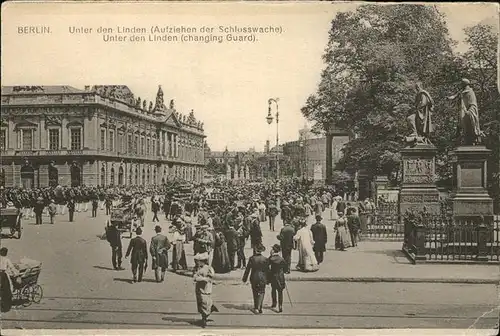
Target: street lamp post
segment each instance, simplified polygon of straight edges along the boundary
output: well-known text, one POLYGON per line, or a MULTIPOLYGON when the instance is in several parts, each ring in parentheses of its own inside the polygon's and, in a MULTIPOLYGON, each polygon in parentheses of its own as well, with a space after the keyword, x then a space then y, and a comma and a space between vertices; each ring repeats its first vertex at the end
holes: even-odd
POLYGON ((268 124, 270 125, 273 121, 273 117, 271 114, 271 107, 273 102, 275 103, 276 107, 276 160, 276 176, 277 180, 278 180, 280 176, 279 157, 279 109, 278 104, 279 98, 270 98, 268 101, 268 114, 266 118, 268 124))

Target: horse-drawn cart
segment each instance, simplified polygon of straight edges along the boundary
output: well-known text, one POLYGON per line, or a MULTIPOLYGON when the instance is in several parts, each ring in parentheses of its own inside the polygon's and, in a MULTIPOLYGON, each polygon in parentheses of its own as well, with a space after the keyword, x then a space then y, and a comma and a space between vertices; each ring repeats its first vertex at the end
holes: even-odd
POLYGON ((136 220, 133 208, 129 207, 119 207, 111 209, 110 223, 115 225, 118 230, 122 233, 128 233, 131 239, 133 234, 134 228, 134 224, 136 220))
POLYGON ((22 214, 20 209, 14 208, 0 208, 0 229, 2 233, 5 228, 9 229, 11 237, 17 234, 17 239, 21 239, 22 229, 22 214))

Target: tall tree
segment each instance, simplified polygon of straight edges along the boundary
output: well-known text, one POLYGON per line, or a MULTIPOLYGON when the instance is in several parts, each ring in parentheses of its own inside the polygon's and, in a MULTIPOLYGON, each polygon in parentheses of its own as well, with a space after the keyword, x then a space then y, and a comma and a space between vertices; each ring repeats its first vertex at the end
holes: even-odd
POLYGON ((418 80, 433 95, 440 91, 435 76, 442 73, 453 60, 452 48, 453 42, 449 36, 443 16, 433 6, 400 4, 401 5, 363 5, 353 12, 339 13, 332 22, 328 43, 323 58, 326 64, 317 92, 308 99, 301 112, 309 119, 316 122, 315 128, 326 130, 333 121, 337 126, 355 132, 358 137, 346 145, 344 163, 346 168, 366 169, 370 175, 384 174, 390 175, 398 171, 400 162, 399 151, 403 145, 401 137, 409 131, 406 119, 412 107, 415 93, 413 86, 418 80))

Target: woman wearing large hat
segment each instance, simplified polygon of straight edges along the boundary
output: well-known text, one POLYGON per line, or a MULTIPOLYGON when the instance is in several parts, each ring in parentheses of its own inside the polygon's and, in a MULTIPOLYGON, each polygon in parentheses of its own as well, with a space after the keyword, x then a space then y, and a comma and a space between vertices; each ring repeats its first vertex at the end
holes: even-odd
POLYGON ((193 276, 193 279, 195 283, 195 292, 198 312, 200 313, 202 318, 201 322, 203 327, 206 326, 208 318, 212 312, 218 312, 218 309, 214 305, 211 297, 212 291, 212 280, 215 274, 214 269, 208 264, 209 257, 208 252, 194 255, 194 259, 196 264, 196 270, 193 276))
POLYGON ((256 314, 262 314, 262 308, 263 302, 265 295, 265 290, 267 283, 267 277, 269 270, 269 260, 261 254, 265 251, 265 247, 261 244, 254 249, 254 255, 249 258, 244 274, 242 281, 246 283, 250 274, 250 281, 252 289, 253 295, 254 307, 253 312, 256 314))

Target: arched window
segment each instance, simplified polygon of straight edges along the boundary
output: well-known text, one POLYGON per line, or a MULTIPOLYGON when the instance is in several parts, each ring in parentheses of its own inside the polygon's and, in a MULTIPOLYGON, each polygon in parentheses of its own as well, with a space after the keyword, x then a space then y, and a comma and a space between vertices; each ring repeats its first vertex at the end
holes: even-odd
POLYGON ((106 184, 106 172, 104 167, 102 167, 101 170, 101 186, 105 186, 106 184))
POLYGON ((30 189, 35 187, 34 184, 34 171, 33 167, 29 166, 23 166, 21 169, 21 183, 24 189, 30 189))
POLYGON ((75 165, 74 164, 71 168, 71 186, 73 187, 80 186, 82 178, 81 177, 81 170, 79 166, 75 165))
POLYGON ((49 185, 50 187, 54 187, 58 186, 58 169, 52 165, 49 165, 48 172, 48 177, 49 185))
POLYGON ((122 166, 119 167, 118 178, 118 185, 120 185, 120 186, 124 184, 124 170, 122 166))
POLYGON ((139 171, 137 167, 136 166, 135 173, 135 185, 138 185, 139 183, 139 171))
POLYGON ((0 171, 0 185, 1 187, 5 187, 5 170, 2 168, 0 171))
POLYGON ((115 182, 115 171, 113 166, 110 171, 110 185, 113 186, 114 186, 115 182))
POLYGON ((151 184, 150 177, 150 168, 148 168, 147 173, 146 184, 149 184, 147 185, 151 184))
POLYGON ((133 183, 133 172, 132 167, 130 167, 129 174, 129 185, 132 185, 133 183))
POLYGON ((142 171, 142 185, 145 186, 146 184, 146 174, 144 168, 142 171))

